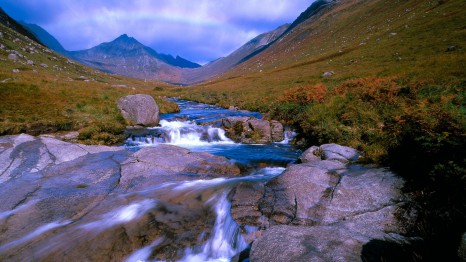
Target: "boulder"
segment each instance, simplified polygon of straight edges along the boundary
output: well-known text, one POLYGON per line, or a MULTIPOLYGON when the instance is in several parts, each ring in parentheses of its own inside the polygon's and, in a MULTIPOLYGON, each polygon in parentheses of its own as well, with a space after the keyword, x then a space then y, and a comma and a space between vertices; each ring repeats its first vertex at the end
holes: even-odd
POLYGON ((159 108, 152 96, 148 95, 140 94, 130 95, 123 97, 118 100, 118 106, 123 116, 130 126, 131 125, 154 126, 158 124, 160 119, 159 114, 159 108))
POLYGON ((248 187, 246 186, 238 187, 232 195, 232 217, 245 229, 249 226, 255 226, 260 230, 252 235, 248 233, 249 241, 255 240, 251 249, 251 261, 360 261, 362 248, 373 240, 392 241, 393 237, 386 232, 402 235, 407 234, 415 218, 415 213, 410 213, 402 208, 410 200, 400 192, 405 182, 387 169, 361 165, 347 165, 348 161, 356 159, 358 153, 345 147, 331 144, 309 148, 300 158, 303 163, 288 166, 283 174, 271 180, 263 186, 248 187), (333 158, 330 153, 339 155, 333 158))
POLYGON ((278 142, 284 140, 284 132, 283 125, 277 121, 270 121, 256 118, 252 117, 228 117, 221 120, 221 127, 225 130, 228 137, 236 142, 239 142, 247 144, 263 144, 273 142, 278 142))
POLYGON ((12 60, 13 61, 17 61, 18 59, 18 55, 13 53, 8 55, 8 59, 12 60))
POLYGON ((344 163, 354 162, 359 158, 360 154, 358 151, 352 148, 335 144, 324 144, 319 147, 313 146, 305 151, 299 158, 301 162, 305 163, 306 162, 320 159, 325 160, 333 160, 338 161, 344 163))

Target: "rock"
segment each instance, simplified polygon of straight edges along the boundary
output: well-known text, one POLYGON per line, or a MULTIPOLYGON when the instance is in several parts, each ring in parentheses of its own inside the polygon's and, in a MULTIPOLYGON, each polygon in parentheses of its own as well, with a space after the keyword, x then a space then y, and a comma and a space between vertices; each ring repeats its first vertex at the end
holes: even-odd
POLYGON ((456 50, 457 48, 457 47, 453 45, 449 45, 451 46, 448 46, 446 52, 452 52, 456 50))
POLYGON ((328 72, 324 72, 322 75, 322 77, 329 77, 334 75, 335 74, 334 71, 326 71, 328 72))
POLYGON ((12 72, 15 73, 20 73, 20 70, 18 69, 13 69, 12 72))
POLYGON ((45 68, 48 68, 48 65, 44 63, 42 63, 39 65, 45 68))
POLYGON ((336 160, 345 163, 357 160, 360 154, 358 151, 352 148, 335 144, 325 144, 320 147, 320 148, 322 152, 323 159, 328 160, 336 160))
POLYGON ((393 37, 397 35, 397 33, 395 32, 391 32, 389 35, 389 37, 393 37))
POLYGON ((34 61, 31 60, 27 60, 27 64, 30 65, 34 65, 34 61))
POLYGON ((270 120, 271 130, 271 136, 272 142, 280 142, 284 140, 284 128, 283 126, 280 122, 273 120, 271 122, 270 120))
POLYGON ((235 106, 231 106, 227 109, 234 111, 238 111, 239 109, 239 108, 235 106))
POLYGON ((153 248, 153 260, 179 260, 182 255, 179 251, 203 241, 210 233, 215 220, 211 207, 204 204, 210 199, 217 197, 215 184, 223 179, 207 181, 203 189, 198 181, 190 183, 189 181, 220 176, 237 176, 240 170, 226 158, 203 153, 195 153, 185 149, 168 145, 146 148, 134 153, 122 147, 88 146, 63 142, 49 135, 38 137, 28 135, 0 136, 0 190, 2 197, 0 204, 0 225, 2 229, 0 236, 0 260, 27 261, 32 257, 38 261, 123 261, 140 249, 149 247, 153 248))
POLYGON ((356 165, 347 165, 339 159, 322 159, 330 152, 351 160, 356 158, 358 152, 333 144, 315 146, 305 151, 300 158, 303 163, 288 166, 283 174, 271 180, 262 187, 257 186, 254 188, 238 187, 232 195, 232 215, 237 223, 243 226, 256 226, 261 230, 249 238, 250 242, 256 239, 251 248, 251 261, 347 261, 360 260, 362 247, 375 239, 393 241, 393 237, 386 232, 403 235, 408 233, 416 215, 401 208, 409 200, 401 192, 404 181, 386 169, 356 165))
POLYGON ((461 262, 462 261, 466 261, 466 231, 462 236, 460 243, 460 245, 458 251, 458 256, 461 262))
POLYGON ((118 100, 118 107, 126 121, 131 125, 154 126, 159 123, 159 108, 152 96, 148 95, 140 94, 130 95, 123 97, 118 100))
POLYGON ((9 53, 8 58, 9 60, 16 61, 18 60, 18 55, 16 54, 12 54, 14 53, 10 54, 9 53))
POLYGON ((358 151, 352 148, 335 144, 324 144, 319 147, 313 146, 305 151, 298 159, 303 163, 320 159, 325 160, 331 160, 338 161, 344 163, 354 162, 359 158, 360 154, 358 151))
POLYGON ((226 135, 231 139, 237 142, 248 144, 263 144, 273 142, 278 142, 284 140, 284 133, 283 126, 277 121, 270 121, 256 118, 252 117, 230 117, 222 119, 221 123, 221 127, 226 130, 226 135))
POLYGON ((320 147, 314 146, 311 147, 304 151, 298 159, 303 163, 309 162, 310 161, 321 160, 322 158, 322 152, 320 149, 320 147))
POLYGON ((268 261, 266 262, 282 261, 361 261, 361 252, 363 244, 369 241, 369 239, 356 233, 340 228, 336 228, 328 226, 305 227, 299 226, 274 226, 252 244, 250 256, 250 261, 268 261))

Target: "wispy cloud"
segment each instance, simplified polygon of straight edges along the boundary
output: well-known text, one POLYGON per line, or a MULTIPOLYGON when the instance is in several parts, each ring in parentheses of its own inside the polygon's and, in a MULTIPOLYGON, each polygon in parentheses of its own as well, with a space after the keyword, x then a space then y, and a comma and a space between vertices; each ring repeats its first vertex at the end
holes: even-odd
POLYGON ((285 23, 290 23, 314 1, 312 0, 296 0, 292 1, 278 0, 251 0, 247 1, 223 0, 138 0, 134 1, 118 0, 83 0, 79 1, 65 0, 60 1, 52 0, 38 0, 34 1, 26 0, 11 0, 0 3, 4 10, 16 19, 38 24, 43 27, 53 35, 69 50, 76 50, 89 48, 103 42, 108 42, 124 33, 134 37, 144 44, 150 46, 159 52, 182 56, 194 61, 205 62, 228 54, 258 34, 271 30, 285 23))

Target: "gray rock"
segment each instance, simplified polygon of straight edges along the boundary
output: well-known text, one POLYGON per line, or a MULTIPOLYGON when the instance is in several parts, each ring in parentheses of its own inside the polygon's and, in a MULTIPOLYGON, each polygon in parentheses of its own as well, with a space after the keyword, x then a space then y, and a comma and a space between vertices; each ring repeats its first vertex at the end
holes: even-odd
POLYGON ((189 190, 190 183, 179 185, 175 181, 190 181, 201 178, 213 178, 219 176, 237 176, 240 170, 227 159, 205 153, 194 153, 186 149, 167 145, 143 149, 135 153, 121 147, 89 146, 63 142, 49 135, 38 137, 20 135, 0 137, 0 190, 2 197, 0 204, 0 225, 2 229, 0 236, 0 260, 27 261, 33 256, 35 260, 48 261, 123 261, 133 252, 152 243, 155 249, 159 244, 164 248, 156 249, 155 260, 177 260, 181 254, 176 252, 201 241, 197 238, 203 232, 209 235, 213 222, 213 214, 209 207, 204 206, 206 200, 215 198, 217 189, 213 186, 202 190, 189 190))
POLYGON ((284 140, 284 129, 283 125, 280 122, 273 120, 270 121, 271 131, 271 136, 272 142, 280 142, 284 140))
POLYGON ((357 160, 360 154, 358 151, 352 148, 335 144, 326 144, 319 146, 322 151, 323 160, 324 159, 329 160, 336 160, 345 163, 357 160))
POLYGON ((313 146, 304 151, 298 159, 303 163, 309 162, 310 161, 321 160, 322 158, 322 152, 320 148, 316 146, 313 146))
POLYGON ((329 261, 361 261, 361 253, 363 244, 371 240, 366 237, 345 229, 328 226, 302 227, 303 226, 274 226, 253 243, 251 250, 250 257, 251 261, 277 262, 286 261, 320 261, 324 262, 329 261))
POLYGON ((16 61, 18 60, 18 55, 13 53, 11 54, 9 54, 8 57, 9 60, 16 61))
POLYGON ((18 69, 13 69, 12 72, 15 73, 20 73, 20 70, 18 69))
POLYGON ((148 95, 140 94, 130 95, 123 97, 118 100, 118 108, 120 109, 123 116, 125 118, 129 125, 156 126, 159 122, 159 108, 152 96, 148 95))
POLYGON ((34 65, 34 61, 31 60, 27 60, 27 64, 30 65, 34 65))
POLYGON ((45 68, 48 68, 48 65, 44 63, 42 63, 39 65, 45 68))
POLYGON ((248 144, 263 144, 273 142, 278 142, 284 140, 284 133, 283 126, 277 121, 270 121, 261 119, 257 119, 253 117, 230 117, 224 118, 221 122, 222 128, 226 130, 226 135, 231 139, 237 142, 248 144))
POLYGON ((334 75, 335 74, 334 71, 326 71, 328 72, 324 72, 322 75, 322 77, 329 77, 334 75))

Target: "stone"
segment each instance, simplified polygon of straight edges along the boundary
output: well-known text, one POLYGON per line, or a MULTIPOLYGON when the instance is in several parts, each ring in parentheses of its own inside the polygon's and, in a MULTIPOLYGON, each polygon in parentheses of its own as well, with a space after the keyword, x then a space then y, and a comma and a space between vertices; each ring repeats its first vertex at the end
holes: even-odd
POLYGON ((16 54, 12 54, 14 53, 10 54, 9 53, 8 58, 9 60, 16 61, 18 60, 18 55, 16 54))
POLYGON ((229 117, 221 120, 221 126, 226 132, 226 136, 235 141, 247 144, 264 144, 272 142, 281 142, 284 138, 284 129, 282 124, 277 121, 270 121, 262 119, 258 119, 253 117, 229 117))
POLYGON ((300 155, 298 159, 302 162, 300 163, 305 163, 310 161, 321 160, 322 158, 322 152, 320 149, 320 147, 314 146, 312 146, 306 150, 300 155))
POLYGON ((449 47, 448 45, 446 52, 452 52, 456 50, 457 49, 456 46, 452 45, 450 45, 449 47))
POLYGON ((31 60, 27 60, 27 64, 30 65, 34 65, 34 61, 31 60))
POLYGON ((42 63, 39 65, 45 68, 48 68, 48 65, 44 63, 42 63))
POLYGON ((389 37, 393 37, 397 35, 397 33, 395 32, 391 32, 389 35, 389 37))
POLYGON ((340 228, 328 226, 305 227, 299 226, 286 226, 282 225, 273 227, 264 233, 260 238, 253 242, 250 255, 250 261, 266 262, 293 261, 361 261, 361 252, 363 244, 371 239, 353 232, 340 228))
POLYGON ((335 74, 334 71, 326 71, 328 72, 324 72, 322 75, 322 77, 329 77, 334 75, 335 74))
POLYGON ((322 159, 331 160, 336 160, 345 163, 357 160, 360 154, 358 151, 352 148, 335 144, 325 144, 320 146, 320 148, 322 152, 322 159))
POLYGON ((139 94, 134 95, 130 95, 123 97, 118 100, 118 106, 123 116, 129 125, 154 126, 158 124, 160 119, 159 112, 159 108, 155 101, 153 97, 149 95, 139 94))
POLYGON ((271 129, 271 138, 272 142, 280 142, 284 140, 284 129, 283 125, 280 122, 273 120, 270 121, 271 129))
POLYGON ((20 73, 20 70, 18 69, 13 69, 12 72, 15 73, 20 73))
POLYGON ((2 229, 0 236, 0 258, 14 261, 27 261, 33 256, 35 260, 48 261, 123 261, 139 250, 149 246, 154 249, 154 260, 179 260, 182 253, 178 252, 203 241, 210 233, 215 220, 211 207, 205 203, 217 197, 218 188, 214 185, 224 180, 215 178, 236 176, 240 174, 239 168, 226 158, 204 153, 196 153, 180 147, 165 145, 147 148, 134 153, 122 147, 89 146, 59 141, 51 135, 36 137, 28 135, 0 136, 0 190, 2 197, 0 204, 0 225, 2 229), (203 188, 199 183, 198 178, 209 179, 203 188))

